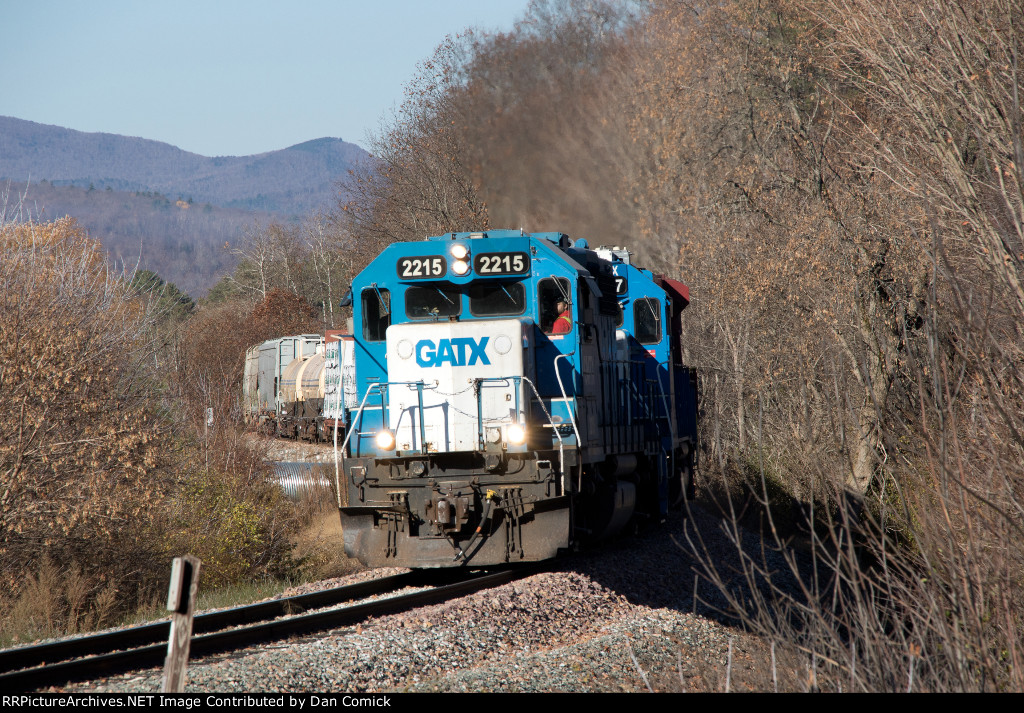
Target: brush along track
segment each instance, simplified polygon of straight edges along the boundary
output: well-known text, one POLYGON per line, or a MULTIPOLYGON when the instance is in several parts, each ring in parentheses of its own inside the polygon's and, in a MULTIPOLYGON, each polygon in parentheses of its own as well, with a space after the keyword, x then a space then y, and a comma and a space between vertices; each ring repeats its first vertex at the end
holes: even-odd
MULTIPOLYGON (((448 600, 536 573, 537 567, 531 566, 486 573, 421 570, 323 591, 195 616, 190 651, 192 659, 249 646, 352 625, 371 617, 394 613, 448 600), (366 597, 394 592, 411 587, 429 587, 412 593, 305 614, 299 612, 328 607, 366 597)), ((160 622, 139 627, 56 642, 0 651, 0 688, 6 692, 27 691, 162 665, 166 654, 170 623, 160 622)))

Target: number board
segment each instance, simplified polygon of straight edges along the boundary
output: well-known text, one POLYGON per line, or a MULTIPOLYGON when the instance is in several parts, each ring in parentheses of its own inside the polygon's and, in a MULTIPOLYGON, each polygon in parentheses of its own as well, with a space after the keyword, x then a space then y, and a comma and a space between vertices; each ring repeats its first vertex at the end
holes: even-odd
POLYGON ((614 275, 615 285, 615 291, 616 295, 621 296, 627 294, 628 290, 628 285, 626 275, 614 275))
POLYGON ((480 275, 524 275, 530 272, 530 256, 525 252, 498 252, 496 253, 482 253, 474 255, 473 266, 476 273, 480 275))
POLYGON ((442 256, 423 256, 421 257, 405 257, 398 259, 396 267, 398 277, 402 279, 436 279, 444 276, 447 271, 446 259, 442 256))

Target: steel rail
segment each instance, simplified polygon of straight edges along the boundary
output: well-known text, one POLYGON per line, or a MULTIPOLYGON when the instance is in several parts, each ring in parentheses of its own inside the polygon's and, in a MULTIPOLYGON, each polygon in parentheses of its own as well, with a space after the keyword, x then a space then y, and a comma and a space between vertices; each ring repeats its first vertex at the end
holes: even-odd
MULTIPOLYGON (((450 584, 444 584, 422 591, 336 609, 266 621, 267 616, 281 616, 283 603, 301 600, 308 609, 318 598, 324 601, 331 590, 254 605, 242 609, 264 608, 266 612, 261 623, 240 626, 229 617, 230 611, 197 616, 196 623, 204 618, 204 631, 233 625, 237 628, 196 635, 199 631, 194 631, 190 647, 190 658, 198 658, 249 646, 356 624, 370 617, 395 613, 461 596, 521 578, 537 571, 538 567, 529 565, 486 574, 478 574, 450 584), (222 625, 213 625, 214 617, 221 617, 222 625)), ((151 641, 159 640, 155 632, 162 627, 165 639, 170 627, 167 621, 135 629, 2 652, 7 666, 14 664, 21 669, 0 674, 0 690, 7 692, 23 692, 163 665, 167 649, 166 642, 140 645, 140 638, 132 642, 130 634, 145 630, 143 637, 151 641), (69 649, 77 659, 48 664, 38 658, 47 651, 56 656, 66 657, 69 649), (76 642, 100 639, 102 652, 76 642), (132 643, 119 644, 130 648, 115 650, 110 647, 120 641, 132 643), (58 647, 69 642, 73 645, 63 650, 58 647), (17 654, 27 654, 19 659, 17 654)), ((432 576, 452 576, 452 571, 439 572, 423 570, 341 588, 350 594, 354 588, 362 587, 367 591, 357 596, 367 596, 404 587, 422 585, 432 576), (386 580, 392 583, 390 590, 381 586, 374 592, 372 585, 386 580)), ((337 601, 317 604, 327 606, 337 601)))
MULTIPOLYGON (((193 634, 202 634, 261 621, 274 617, 298 613, 313 608, 328 606, 408 586, 416 586, 422 578, 416 571, 302 595, 298 595, 225 610, 196 615, 193 621, 193 634)), ((91 656, 168 640, 170 621, 161 621, 126 629, 0 651, 0 673, 31 667, 77 657, 91 656)))

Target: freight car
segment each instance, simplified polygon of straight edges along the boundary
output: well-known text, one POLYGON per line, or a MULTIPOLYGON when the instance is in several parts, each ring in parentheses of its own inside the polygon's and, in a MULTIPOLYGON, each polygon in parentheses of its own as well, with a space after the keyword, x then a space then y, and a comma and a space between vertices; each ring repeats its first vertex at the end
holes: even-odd
MULTIPOLYGON (((324 335, 299 335, 270 340, 250 348, 247 352, 243 387, 245 415, 251 424, 283 437, 300 438, 311 441, 327 440, 333 437, 336 423, 344 437, 344 419, 345 399, 342 383, 342 372, 352 372, 350 340, 339 331, 329 331, 324 335)), ((351 394, 347 402, 354 401, 351 394)))
POLYGON ((345 409, 349 426, 340 449, 336 483, 346 553, 371 566, 444 567, 544 560, 580 542, 608 537, 632 522, 663 518, 669 506, 692 494, 697 428, 696 376, 682 362, 681 313, 690 300, 687 286, 633 265, 627 250, 589 247, 584 240, 571 241, 562 233, 487 232, 451 234, 388 246, 352 283, 354 372, 346 384, 353 398, 345 409))
POLYGON ((323 341, 323 337, 314 333, 276 338, 247 349, 243 377, 243 408, 246 419, 250 424, 266 428, 269 423, 276 428, 280 405, 280 384, 283 371, 294 359, 313 355, 323 341))

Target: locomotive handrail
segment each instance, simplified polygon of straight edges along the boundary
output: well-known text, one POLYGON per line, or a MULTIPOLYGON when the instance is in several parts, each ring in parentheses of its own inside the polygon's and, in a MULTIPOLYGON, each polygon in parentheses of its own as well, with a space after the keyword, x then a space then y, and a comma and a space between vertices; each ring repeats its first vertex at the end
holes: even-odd
POLYGON ((474 386, 476 393, 477 419, 478 429, 478 448, 483 449, 485 445, 483 420, 482 387, 483 382, 504 382, 507 384, 510 380, 513 382, 515 395, 515 403, 516 423, 520 425, 520 388, 521 390, 520 382, 523 377, 517 376, 503 376, 499 377, 479 377, 474 379, 474 386))
MULTIPOLYGON (((371 383, 368 388, 359 407, 349 423, 349 427, 346 432, 346 435, 341 448, 341 452, 344 453, 350 438, 355 429, 355 423, 361 416, 362 412, 375 384, 371 383)), ((336 483, 338 504, 339 508, 342 507, 341 496, 342 491, 341 489, 337 442, 335 436, 335 448, 334 452, 336 476, 336 483)))
POLYGON ((397 386, 405 385, 406 386, 423 386, 424 388, 428 388, 436 390, 438 387, 436 383, 428 386, 425 381, 419 380, 421 381, 401 381, 375 382, 370 385, 397 386))
MULTIPOLYGON (((342 410, 341 406, 343 398, 342 392, 344 379, 343 374, 339 374, 339 379, 335 403, 333 433, 333 441, 335 468, 336 490, 339 507, 341 507, 340 465, 338 459, 338 443, 337 439, 338 433, 338 417, 342 414, 342 410)), ((346 432, 351 431, 350 424, 346 424, 346 432)))
POLYGON ((422 381, 416 384, 417 392, 418 419, 421 450, 421 454, 427 455, 427 445, 425 439, 425 431, 423 399, 423 393, 424 385, 422 381))
MULTIPOLYGON (((411 391, 414 386, 417 393, 417 421, 419 425, 420 449, 421 455, 427 455, 427 444, 425 440, 425 427, 423 397, 423 389, 437 390, 438 386, 436 380, 433 385, 427 386, 425 381, 400 381, 376 382, 382 386, 381 391, 382 416, 384 420, 384 426, 389 429, 389 408, 385 403, 387 386, 408 386, 411 391)), ((398 420, 401 421, 401 415, 398 420)))
MULTIPOLYGON (((385 400, 388 387, 399 386, 408 386, 412 391, 414 386, 421 396, 423 389, 435 390, 439 389, 436 383, 432 384, 428 384, 421 380, 419 381, 381 381, 373 382, 368 385, 366 394, 358 410, 351 420, 353 425, 364 409, 365 404, 370 394, 375 388, 381 396, 381 409, 385 417, 389 415, 387 402, 385 400)), ((385 418, 385 427, 389 419, 385 418)), ((422 411, 422 402, 420 406, 422 411)))
POLYGON ((571 424, 572 424, 578 447, 583 443, 579 433, 574 413, 576 403, 576 399, 574 398, 572 407, 569 407, 568 399, 558 368, 557 362, 559 358, 567 358, 575 354, 575 350, 566 354, 559 354, 553 360, 553 365, 555 373, 562 395, 567 407, 567 412, 569 416, 571 424))
MULTIPOLYGON (((405 381, 401 382, 373 382, 368 385, 365 395, 356 412, 349 421, 349 427, 346 432, 345 438, 340 449, 343 455, 352 435, 356 430, 356 423, 360 420, 367 401, 375 388, 381 393, 382 403, 382 416, 384 407, 384 394, 387 386, 397 386, 401 385, 418 386, 418 393, 421 413, 422 415, 422 389, 426 386, 424 381, 405 381)), ((341 497, 340 470, 339 466, 337 441, 335 435, 335 448, 334 452, 335 462, 337 495, 339 508, 342 506, 341 497)), ((420 418, 421 432, 421 443, 425 453, 425 448, 422 418, 420 418)))
MULTIPOLYGON (((530 385, 544 414, 549 420, 552 430, 559 442, 559 471, 563 478, 565 477, 564 464, 564 443, 558 429, 558 425, 554 423, 553 418, 547 410, 541 397, 534 383, 527 377, 523 375, 522 380, 530 385)), ((580 445, 577 440, 577 447, 580 445)))

